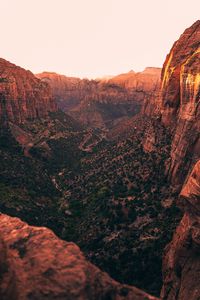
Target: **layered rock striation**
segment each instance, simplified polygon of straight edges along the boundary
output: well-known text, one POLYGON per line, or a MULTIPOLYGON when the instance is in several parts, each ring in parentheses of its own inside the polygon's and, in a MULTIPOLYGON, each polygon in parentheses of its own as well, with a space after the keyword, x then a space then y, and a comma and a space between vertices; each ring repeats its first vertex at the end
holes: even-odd
POLYGON ((189 170, 200 157, 200 62, 200 21, 196 21, 190 28, 186 29, 177 42, 173 46, 169 54, 166 59, 162 72, 162 81, 160 103, 161 119, 163 124, 172 130, 173 134, 171 148, 171 163, 169 169, 169 174, 174 184, 179 184, 183 182, 189 170))
POLYGON ((147 93, 151 93, 155 91, 158 87, 160 83, 161 69, 152 67, 146 67, 144 71, 140 72, 135 72, 133 71, 115 76, 107 81, 110 83, 116 84, 125 88, 133 91, 140 92, 144 91, 147 93))
POLYGON ((59 105, 64 111, 67 111, 71 109, 80 103, 81 99, 88 93, 92 92, 93 88, 93 81, 88 81, 90 80, 86 79, 81 80, 80 78, 70 77, 52 72, 42 72, 44 73, 36 74, 36 77, 47 83, 51 86, 53 94, 59 105))
MULTIPOLYGON (((160 120, 167 130, 171 132, 171 155, 171 160, 167 164, 167 171, 172 184, 178 188, 180 188, 192 167, 200 157, 200 63, 200 22, 199 20, 186 30, 174 44, 170 52, 167 56, 162 70, 160 91, 157 89, 154 94, 146 99, 142 109, 142 113, 154 119, 160 120)), ((158 135, 155 127, 151 135, 158 135)), ((148 148, 151 150, 153 146, 148 148)))
POLYGON ((118 75, 108 79, 98 79, 94 80, 82 79, 73 77, 69 77, 52 72, 45 72, 35 75, 43 81, 48 83, 52 87, 53 93, 57 100, 61 100, 65 101, 69 109, 86 98, 85 100, 98 101, 102 102, 110 99, 114 103, 121 101, 127 101, 126 96, 124 99, 117 94, 114 94, 115 91, 114 88, 118 88, 118 92, 122 91, 120 87, 130 92, 134 92, 138 93, 139 100, 144 97, 139 96, 139 93, 152 93, 158 88, 160 81, 161 69, 159 68, 148 67, 142 72, 135 73, 134 71, 118 75))
POLYGON ((48 116, 48 112, 56 111, 57 107, 51 93, 51 91, 48 85, 37 78, 29 71, 24 70, 24 69, 13 64, 3 59, 0 59, 0 123, 5 124, 10 121, 16 124, 20 124, 25 122, 27 120, 44 117, 48 116))

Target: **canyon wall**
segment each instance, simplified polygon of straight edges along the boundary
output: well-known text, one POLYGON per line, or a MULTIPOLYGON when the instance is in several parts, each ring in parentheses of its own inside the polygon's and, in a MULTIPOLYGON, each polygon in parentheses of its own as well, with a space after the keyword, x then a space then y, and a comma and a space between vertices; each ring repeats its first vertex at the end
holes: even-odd
POLYGON ((169 169, 169 173, 173 183, 177 184, 182 183, 190 168, 200 156, 200 62, 200 21, 197 21, 181 35, 180 39, 175 43, 166 59, 162 72, 162 80, 160 104, 161 120, 166 127, 170 127, 173 133, 171 152, 171 164, 169 169))
POLYGON ((200 293, 200 278, 199 274, 200 266, 200 260, 199 256, 200 246, 200 161, 198 161, 195 166, 181 192, 178 204, 184 213, 184 215, 179 226, 174 234, 172 241, 165 249, 163 264, 163 282, 164 282, 161 294, 162 300, 198 300, 200 293))
POLYGON ((33 119, 47 116, 49 111, 50 112, 57 110, 55 102, 52 96, 51 91, 48 85, 37 78, 29 71, 24 70, 24 69, 13 64, 3 59, 0 59, 0 123, 4 124, 9 121, 18 124, 23 123, 29 119, 33 119))
POLYGON ((87 100, 103 102, 108 101, 116 103, 116 102, 129 100, 127 96, 135 95, 139 100, 144 98, 144 94, 153 92, 157 89, 160 82, 161 69, 157 68, 149 67, 142 72, 135 73, 134 71, 118 75, 108 79, 106 78, 93 80, 74 78, 76 77, 69 77, 51 72, 45 72, 35 75, 43 81, 48 83, 52 88, 53 94, 56 98, 59 101, 63 100, 63 106, 65 104, 69 109, 82 101, 89 101, 87 100), (120 92, 125 92, 129 92, 129 95, 120 94, 120 92))
POLYGON ((200 244, 199 240, 200 234, 200 172, 200 69, 200 21, 196 21, 190 28, 186 29, 177 42, 175 42, 169 54, 166 59, 162 72, 162 79, 160 96, 157 105, 160 111, 160 117, 162 124, 171 131, 171 160, 168 166, 168 173, 173 185, 180 188, 183 184, 177 204, 184 214, 182 219, 174 234, 172 241, 166 248, 163 258, 163 286, 161 296, 162 300, 199 300, 200 290, 199 272, 200 264, 199 256, 200 244))
MULTIPOLYGON (((159 93, 157 92, 145 101, 142 111, 144 114, 161 120, 162 123, 171 134, 171 160, 167 166, 167 172, 174 186, 181 187, 189 171, 195 163, 200 157, 200 71, 200 21, 197 21, 180 36, 179 40, 175 42, 169 54, 166 59, 162 70, 161 81, 161 88, 159 93)), ((156 127, 152 132, 152 136, 156 134, 156 127)))

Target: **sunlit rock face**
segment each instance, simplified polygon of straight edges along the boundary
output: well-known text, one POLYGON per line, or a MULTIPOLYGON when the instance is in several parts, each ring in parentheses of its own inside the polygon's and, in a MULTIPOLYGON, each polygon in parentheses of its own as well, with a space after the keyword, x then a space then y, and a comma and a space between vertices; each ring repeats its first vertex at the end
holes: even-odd
POLYGON ((47 116, 49 112, 55 111, 57 108, 55 103, 52 97, 50 89, 48 85, 37 78, 29 71, 27 71, 3 59, 0 59, 0 122, 4 124, 10 121, 18 124, 23 123, 27 120, 47 116))
MULTIPOLYGON (((189 199, 190 199, 192 195, 195 196, 200 196, 200 161, 198 161, 195 166, 191 174, 188 179, 187 183, 183 188, 181 192, 181 196, 185 197, 189 199)), ((197 202, 195 205, 198 210, 200 211, 200 202, 197 202), (198 206, 198 207, 196 206, 197 204, 198 206)), ((194 206, 194 203, 193 204, 194 206)))
POLYGON ((174 235, 171 243, 167 246, 164 254, 163 269, 163 280, 164 282, 161 294, 163 300, 198 300, 200 295, 200 255, 199 257, 200 249, 200 161, 198 161, 194 167, 189 177, 180 194, 180 197, 178 202, 181 209, 183 210, 184 214, 183 218, 174 235))
POLYGON ((0 214, 0 249, 1 253, 0 260, 0 299, 5 300, 24 300, 28 299, 39 300, 47 299, 72 300, 109 300, 107 299, 118 300, 155 300, 158 299, 149 295, 136 288, 120 284, 113 280, 107 275, 86 260, 78 247, 73 243, 69 243, 59 239, 55 235, 51 230, 43 227, 31 227, 17 218, 13 218, 6 215, 0 214))
POLYGON ((162 122, 164 125, 172 130, 171 163, 169 167, 169 174, 174 184, 182 184, 189 170, 194 164, 200 156, 200 140, 199 136, 200 130, 200 66, 200 21, 197 21, 181 35, 180 39, 176 42, 174 44, 163 66, 162 75, 161 94, 159 102, 162 122))
MULTIPOLYGON (((190 102, 191 98, 195 97, 191 91, 194 89, 193 85, 198 85, 199 81, 197 80, 194 84, 193 80, 191 80, 193 76, 197 78, 199 71, 198 65, 200 41, 200 21, 198 21, 195 23, 182 34, 178 41, 175 42, 170 52, 165 61, 162 72, 162 81, 161 100, 161 104, 162 120, 165 125, 170 125, 177 121, 177 111, 179 114, 179 109, 184 110, 185 100, 185 92, 188 92, 189 99, 187 99, 187 102, 190 102)), ((179 116, 183 116, 181 111, 179 116)))
MULTIPOLYGON (((200 157, 200 141, 199 137, 200 127, 200 54, 200 21, 197 21, 181 35, 178 41, 175 42, 169 54, 166 59, 162 70, 160 91, 155 92, 152 96, 145 101, 142 109, 142 113, 154 119, 159 119, 171 135, 171 158, 166 165, 166 171, 173 186, 180 189, 193 165, 200 157)), ((146 150, 152 151, 155 136, 158 138, 156 126, 150 137, 147 135, 148 138, 144 144, 146 150)))

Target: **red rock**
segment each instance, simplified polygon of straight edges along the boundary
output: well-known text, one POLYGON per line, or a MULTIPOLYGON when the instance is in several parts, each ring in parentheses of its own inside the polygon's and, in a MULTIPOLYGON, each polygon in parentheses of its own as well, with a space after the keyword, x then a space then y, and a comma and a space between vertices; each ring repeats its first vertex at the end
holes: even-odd
POLYGON ((45 117, 50 112, 57 110, 57 108, 48 85, 37 78, 29 71, 27 71, 3 59, 0 59, 0 120, 1 124, 10 121, 16 123, 23 123, 27 120, 32 119, 39 117, 45 117))
MULTIPOLYGON (((147 92, 151 92, 155 90, 159 84, 160 80, 161 68, 152 68, 148 67, 142 72, 135 73, 134 71, 127 73, 121 74, 105 80, 104 78, 96 80, 81 79, 73 77, 69 77, 62 75, 54 73, 48 72, 44 72, 40 74, 36 74, 36 76, 44 81, 49 83, 52 88, 55 97, 67 101, 72 101, 72 103, 74 98, 79 98, 79 103, 84 97, 88 96, 88 92, 93 93, 94 98, 98 98, 98 93, 101 99, 101 94, 105 88, 107 90, 106 92, 110 94, 110 85, 114 84, 122 87, 128 89, 135 90, 136 92, 143 91, 147 92)), ((108 98, 108 95, 105 97, 105 93, 103 97, 108 98)))
MULTIPOLYGON (((200 157, 200 108, 199 110, 200 95, 200 21, 198 20, 180 36, 179 40, 175 42, 163 66, 161 78, 161 89, 159 93, 158 90, 145 100, 142 110, 143 114, 157 119, 161 118, 162 124, 170 131, 172 136, 171 143, 171 159, 167 164, 167 172, 173 185, 180 189, 188 173, 200 157)), ((159 138, 156 128, 155 128, 151 138, 147 133, 148 140, 144 144, 148 144, 145 150, 152 149, 151 144, 155 137, 159 138)))
POLYGON ((178 184, 182 183, 188 171, 198 158, 200 158, 200 138, 199 134, 200 130, 200 109, 199 109, 200 93, 200 21, 196 21, 190 28, 186 29, 177 42, 175 42, 164 64, 162 72, 162 82, 160 103, 159 104, 162 117, 162 121, 165 126, 171 128, 173 134, 171 152, 171 163, 169 171, 173 184, 178 184))
POLYGON ((156 300, 157 298, 151 296, 134 287, 119 284, 86 260, 78 247, 73 243, 69 243, 59 239, 52 231, 46 228, 34 227, 29 226, 17 218, 13 218, 6 215, 0 215, 0 249, 1 253, 0 262, 0 299, 5 300, 23 300, 30 299, 38 300, 47 299, 72 300, 76 299, 83 300, 109 300, 107 299, 118 300, 126 299, 133 300, 156 300))
POLYGON ((108 83, 111 83, 119 85, 124 87, 127 89, 131 89, 136 91, 140 91, 151 92, 155 90, 160 83, 160 81, 161 69, 159 68, 148 67, 142 72, 140 72, 136 73, 132 71, 128 73, 126 73, 115 76, 109 80, 108 79, 108 83))
POLYGON ((184 216, 174 235, 171 243, 167 246, 164 254, 163 267, 163 280, 164 282, 161 294, 162 299, 169 300, 198 300, 200 296, 200 259, 199 255, 200 251, 200 161, 198 161, 189 177, 180 194, 179 205, 184 212, 184 216))
POLYGON ((35 75, 52 86, 53 93, 56 98, 60 108, 70 114, 84 124, 93 127, 106 127, 106 124, 111 123, 117 119, 126 116, 131 113, 133 115, 138 113, 142 103, 158 90, 160 79, 160 74, 161 70, 158 68, 147 68, 142 72, 136 73, 132 71, 128 73, 118 75, 108 79, 91 80, 68 77, 54 73, 48 73, 46 72, 35 75))

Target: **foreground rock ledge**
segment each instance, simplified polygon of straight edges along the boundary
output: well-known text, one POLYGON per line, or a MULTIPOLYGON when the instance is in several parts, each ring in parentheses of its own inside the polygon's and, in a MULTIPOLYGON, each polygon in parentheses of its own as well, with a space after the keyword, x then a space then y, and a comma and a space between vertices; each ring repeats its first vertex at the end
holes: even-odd
POLYGON ((35 300, 50 299, 69 300, 73 299, 106 300, 122 299, 147 300, 156 300, 156 298, 149 295, 136 288, 120 284, 113 280, 106 274, 90 263, 85 258, 78 247, 73 243, 69 243, 59 239, 51 230, 41 227, 31 227, 17 218, 13 218, 1 213, 0 218, 0 299, 3 300, 21 300, 28 299, 35 300))

